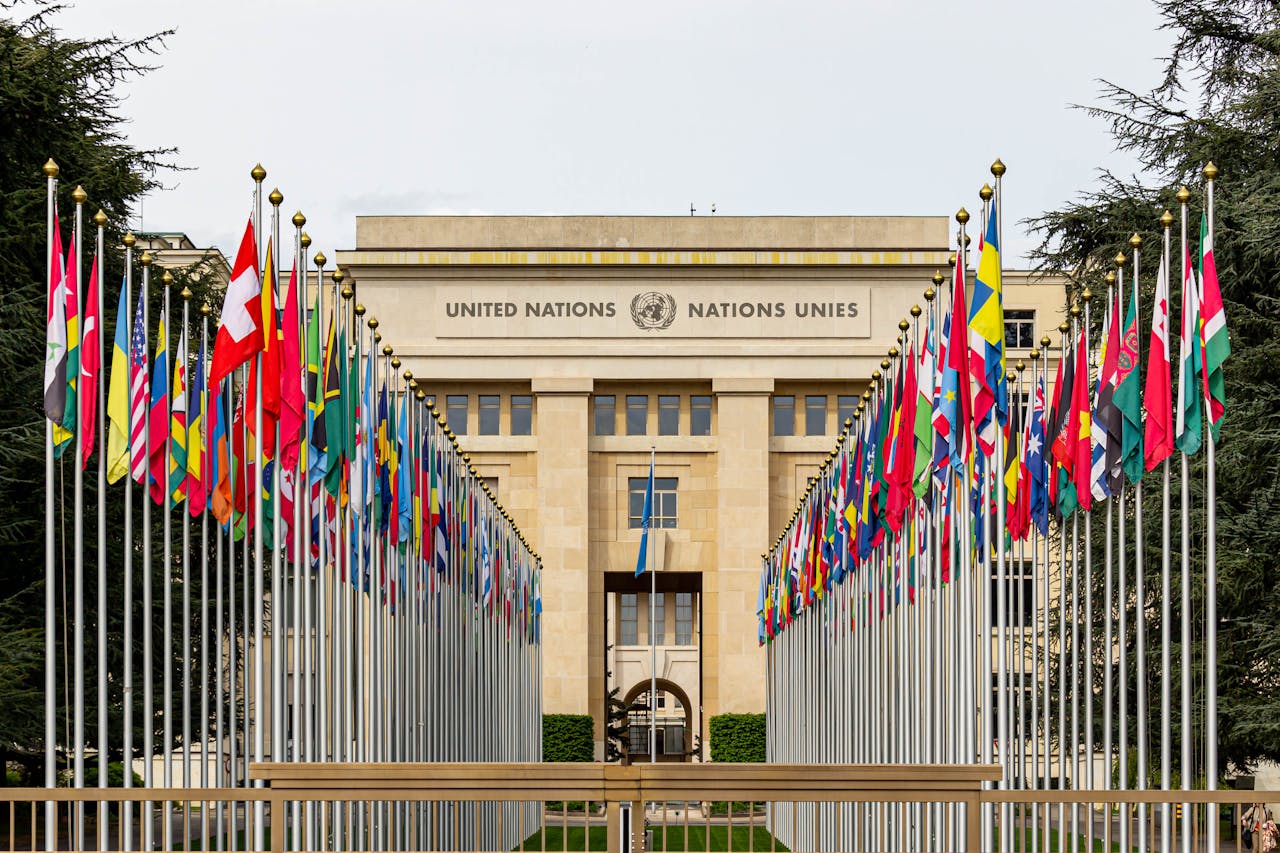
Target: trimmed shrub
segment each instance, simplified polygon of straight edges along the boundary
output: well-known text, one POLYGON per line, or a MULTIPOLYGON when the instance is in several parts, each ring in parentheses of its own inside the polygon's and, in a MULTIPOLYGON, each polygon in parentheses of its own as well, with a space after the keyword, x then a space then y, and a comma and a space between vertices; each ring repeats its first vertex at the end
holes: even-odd
POLYGON ((590 715, 572 714, 543 714, 542 738, 543 762, 592 762, 594 757, 593 721, 590 715))
POLYGON ((748 762, 761 763, 766 761, 766 722, 764 713, 756 714, 723 714, 711 717, 709 723, 711 762, 742 763, 748 762))

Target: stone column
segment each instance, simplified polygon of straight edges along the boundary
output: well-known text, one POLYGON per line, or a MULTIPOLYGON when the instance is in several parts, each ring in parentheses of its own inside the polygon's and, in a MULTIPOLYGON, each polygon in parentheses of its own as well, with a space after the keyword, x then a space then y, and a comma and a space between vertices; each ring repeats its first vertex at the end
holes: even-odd
POLYGON ((757 713, 765 709, 765 657, 757 641, 756 600, 759 580, 760 554, 767 549, 769 538, 769 424, 773 379, 725 379, 716 379, 712 387, 716 398, 718 559, 715 571, 704 577, 705 614, 704 639, 704 715, 702 721, 704 753, 709 756, 708 717, 721 713, 757 713))
POLYGON ((588 707, 589 649, 604 642, 602 637, 590 637, 590 606, 588 552, 588 468, 589 398, 594 384, 590 378, 536 378, 531 382, 537 410, 537 550, 543 559, 543 634, 542 638, 543 706, 546 713, 600 713, 588 707))

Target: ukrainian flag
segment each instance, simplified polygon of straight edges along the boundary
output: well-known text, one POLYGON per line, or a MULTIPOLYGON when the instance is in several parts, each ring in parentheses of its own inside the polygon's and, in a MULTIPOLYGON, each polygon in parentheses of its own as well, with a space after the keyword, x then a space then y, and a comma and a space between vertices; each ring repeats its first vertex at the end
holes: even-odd
POLYGON ((997 423, 1002 426, 1007 420, 1008 403, 1005 378, 1004 324, 1002 302, 1001 262, 999 246, 998 207, 993 205, 987 224, 974 289, 969 320, 970 369, 973 386, 974 421, 977 425, 978 440, 987 456, 994 453, 997 439, 997 423))

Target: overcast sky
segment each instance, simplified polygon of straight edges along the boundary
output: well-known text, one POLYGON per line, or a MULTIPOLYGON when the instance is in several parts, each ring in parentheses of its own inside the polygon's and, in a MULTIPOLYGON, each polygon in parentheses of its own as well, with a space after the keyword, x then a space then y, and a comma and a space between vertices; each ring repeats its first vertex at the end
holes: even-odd
MULTIPOLYGON (((197 243, 233 252, 251 203, 251 165, 260 160, 285 197, 284 212, 304 211, 315 249, 352 248, 357 214, 474 213, 511 214, 687 214, 708 215, 713 202, 721 215, 806 214, 952 214, 963 204, 974 210, 994 156, 1004 159, 1007 222, 1039 213, 1094 185, 1099 165, 1128 169, 1132 160, 1114 151, 1104 126, 1070 105, 1095 101, 1100 77, 1144 89, 1155 84, 1170 41, 1148 0, 961 2, 894 0, 747 2, 743 0, 651 0, 630 4, 558 0, 216 0, 80 0, 56 20, 68 34, 137 36, 172 27, 159 69, 124 87, 128 139, 139 147, 174 146, 187 172, 165 175, 166 187, 145 200, 142 229, 184 231, 197 243)), ((1021 256, 1033 240, 1010 224, 1005 252, 1021 256)))

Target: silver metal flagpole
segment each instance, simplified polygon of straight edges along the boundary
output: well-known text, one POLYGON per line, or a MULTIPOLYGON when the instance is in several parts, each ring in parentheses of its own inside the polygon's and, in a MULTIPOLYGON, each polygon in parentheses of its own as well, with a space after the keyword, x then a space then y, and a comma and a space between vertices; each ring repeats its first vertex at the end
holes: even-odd
MULTIPOLYGON (((53 421, 45 417, 45 614, 44 637, 45 641, 44 732, 45 787, 53 789, 57 781, 56 748, 56 664, 55 593, 56 575, 55 552, 56 547, 54 515, 53 421)), ((61 261, 54 250, 54 232, 56 225, 56 191, 59 168, 51 158, 42 168, 46 177, 47 281, 51 286, 49 312, 53 313, 53 301, 62 296, 61 286, 54 284, 55 270, 61 261)), ((53 800, 45 802, 45 850, 56 850, 56 807, 53 800)))
MULTIPOLYGON (((1190 532, 1189 528, 1190 508, 1188 455, 1181 452, 1181 510, 1180 514, 1181 530, 1181 676, 1180 681, 1181 697, 1180 720, 1181 751, 1180 772, 1182 790, 1190 790, 1194 783, 1192 756, 1193 732, 1191 704, 1191 662, 1192 648, 1190 582, 1190 532)), ((1187 205, 1191 192, 1184 186, 1177 193, 1181 213, 1182 280, 1184 287, 1187 281, 1187 205)), ((1184 802, 1182 806, 1182 853, 1191 853, 1193 826, 1191 804, 1184 802)), ((1189 389, 1187 393, 1200 393, 1199 389, 1189 389)), ((1180 359, 1186 359, 1185 353, 1180 353, 1180 359)), ((1183 302, 1185 308, 1187 298, 1184 293, 1183 302)), ((1180 371, 1179 384, 1184 380, 1180 371)))
MULTIPOLYGON (((1135 484, 1134 499, 1135 527, 1134 539, 1135 545, 1134 569, 1135 573, 1135 613, 1136 651, 1135 670, 1137 693, 1137 789, 1144 790, 1148 788, 1148 676, 1146 657, 1146 586, 1144 570, 1145 554, 1145 542, 1143 520, 1142 479, 1135 484)), ((1135 232, 1129 242, 1133 252, 1133 267, 1132 280, 1135 328, 1138 324, 1140 287, 1140 266, 1142 238, 1135 232)), ((1138 846, 1140 851, 1147 851, 1149 847, 1148 807, 1144 802, 1138 805, 1138 846)), ((1134 342, 1135 352, 1134 372, 1139 370, 1141 348, 1140 334, 1134 342)))
MULTIPOLYGON (((1050 645, 1050 611, 1051 603, 1050 570, 1050 553, 1051 541, 1047 531, 1039 536, 1038 545, 1043 545, 1043 557, 1039 579, 1042 598, 1040 614, 1041 625, 1040 634, 1041 681, 1040 692, 1043 698, 1043 710, 1041 736, 1043 759, 1042 787, 1047 790, 1050 786, 1051 774, 1052 711, 1050 673, 1051 656, 1050 645)), ((1042 426, 1044 434, 1048 434, 1049 395, 1052 391, 1049 380, 1049 365, 1052 340, 1047 334, 1040 339, 1040 353, 1044 363, 1039 366, 1045 390, 1042 412, 1042 426)), ((1054 473, 1050 448, 1044 445, 1041 458, 1042 471, 1045 475, 1046 490, 1045 501, 1049 502, 1048 483, 1054 473)), ((1051 821, 1047 805, 1044 811, 1044 827, 1043 846, 1045 851, 1049 851, 1051 821)), ((1046 506, 1046 517, 1052 517, 1052 507, 1046 506)), ((1037 547, 1035 551, 1038 555, 1041 549, 1037 547)), ((1059 582, 1061 586, 1061 564, 1059 582)))
MULTIPOLYGON (((651 589, 649 601, 649 633, 651 680, 651 687, 649 695, 650 715, 650 726, 649 739, 651 764, 656 764, 656 714, 657 706, 656 681, 655 599, 656 595, 656 583, 654 554, 656 550, 656 543, 652 541, 649 543, 649 568, 651 583, 651 589)), ((654 513, 651 505, 648 533, 652 534, 654 527, 654 513)), ((654 469, 656 454, 656 446, 651 446, 651 476, 654 469)), ((651 492, 655 491, 651 480, 650 485, 651 492)))
MULTIPOLYGON (((1066 628, 1068 620, 1067 590, 1069 574, 1067 558, 1067 544, 1066 519, 1056 513, 1058 525, 1059 555, 1058 636, 1058 692, 1057 699, 1058 721, 1057 737, 1058 747, 1058 789, 1063 790, 1066 786, 1067 744, 1067 707, 1066 696, 1071 688, 1067 673, 1068 646, 1066 628)), ((1072 357, 1071 351, 1074 341, 1070 338, 1071 324, 1064 320, 1058 328, 1061 335, 1061 361, 1072 357)), ((1060 839, 1066 835, 1066 805, 1059 802, 1057 812, 1060 839)), ((1050 476, 1055 476, 1056 472, 1050 464, 1050 476)), ((1066 395, 1066 388, 1059 388, 1060 395, 1066 395)), ((1062 488, 1075 488, 1069 481, 1062 488)), ((1059 416, 1055 408, 1055 419, 1059 416)), ((1073 314, 1079 309, 1072 308, 1073 314)), ((1061 405, 1060 399, 1054 404, 1061 405)))
MULTIPOLYGON (((269 443, 274 448, 270 486, 272 521, 270 600, 270 622, 271 644, 270 675, 271 759, 276 762, 287 760, 284 705, 286 692, 286 670, 285 635, 287 630, 288 610, 283 582, 282 539, 281 463, 279 421, 277 417, 273 435, 260 436, 259 443, 269 443)), ((278 306, 281 302, 278 290, 278 257, 280 250, 280 207, 284 196, 274 187, 268 197, 271 208, 270 268, 262 268, 262 288, 271 288, 271 306, 278 306)), ((273 354, 269 357, 279 361, 280 335, 264 343, 273 354)), ((269 327, 278 327, 278 320, 273 317, 269 327)))
MULTIPOLYGON (((84 534, 83 513, 83 468, 81 464, 82 422, 81 414, 83 403, 79 398, 84 382, 83 364, 85 355, 81 351, 77 368, 73 444, 74 519, 73 524, 73 682, 73 787, 84 788, 85 711, 84 704, 84 570, 83 547, 84 534)), ((81 340, 68 341, 68 346, 82 349, 85 313, 79 306, 83 304, 83 209, 88 194, 78 185, 72 195, 75 204, 74 229, 71 251, 74 255, 78 327, 76 331, 81 340)), ((74 839, 78 849, 84 849, 84 802, 77 802, 74 812, 74 839)))
MULTIPOLYGON (((1213 417, 1208 394, 1208 377, 1204 381, 1206 422, 1204 431, 1206 449, 1205 548, 1205 635, 1204 639, 1205 677, 1205 745, 1206 789, 1217 790, 1218 759, 1217 614, 1216 517, 1216 442, 1211 426, 1213 417)), ((1211 246, 1214 229, 1214 188, 1219 169, 1210 161, 1204 168, 1207 233, 1211 246)), ((1217 804, 1210 804, 1207 808, 1208 833, 1210 849, 1217 849, 1219 834, 1217 804)))
MULTIPOLYGON (((1118 740, 1119 752, 1118 773, 1119 789, 1127 790, 1130 784, 1128 768, 1129 745, 1128 730, 1128 616, 1127 611, 1128 587, 1126 553, 1127 546, 1124 523, 1125 487, 1122 478, 1116 503, 1118 518, 1117 590, 1118 620, 1118 630, 1121 641, 1118 651, 1118 684, 1120 689, 1118 699, 1118 740)), ((1127 260, 1122 251, 1115 258, 1118 292, 1120 298, 1111 303, 1111 310, 1118 314, 1119 326, 1123 325, 1123 268, 1127 260)), ((1125 806, 1123 812, 1125 819, 1120 821, 1119 832, 1121 849, 1129 849, 1129 807, 1125 806)), ((1108 522, 1112 513, 1109 501, 1108 522)), ((1121 440, 1121 436, 1114 436, 1113 440, 1121 440)))
MULTIPOLYGON (((133 788, 133 625, 132 621, 133 599, 133 512, 132 440, 133 436, 132 411, 132 366, 129 367, 130 399, 128 405, 127 431, 129 447, 127 451, 129 462, 124 478, 123 568, 123 626, 122 647, 123 669, 122 698, 122 758, 124 767, 123 784, 125 788, 133 788)), ((125 250, 124 300, 126 305, 126 322, 130 323, 129 346, 132 351, 132 326, 133 314, 127 312, 132 305, 133 247, 136 241, 131 232, 127 232, 122 240, 125 250)), ((125 800, 121 806, 122 842, 125 849, 133 849, 132 801, 125 800)))
MULTIPOLYGON (((171 414, 174 401, 170 397, 175 364, 178 355, 176 351, 165 359, 166 376, 162 378, 165 404, 164 419, 163 458, 157 484, 159 490, 163 524, 162 562, 163 577, 162 704, 162 784, 167 788, 172 787, 173 756, 172 699, 173 649, 172 592, 172 508, 168 481, 169 465, 172 458, 171 435, 171 414)), ((168 340, 172 334, 171 321, 171 290, 173 278, 167 269, 161 275, 164 298, 163 310, 164 346, 168 352, 168 340)), ((165 800, 162 807, 162 840, 167 848, 172 845, 172 801, 165 800)))
MULTIPOLYGON (((263 642, 264 622, 264 572, 265 546, 263 530, 263 481, 264 449, 262 395, 262 380, 263 360, 261 352, 254 356, 256 366, 255 374, 253 425, 253 485, 252 508, 253 534, 253 640, 254 646, 253 661, 254 673, 253 696, 253 761, 261 763, 265 757, 265 739, 268 722, 266 701, 263 642)), ((259 172, 256 167, 251 176, 255 179, 254 200, 255 235, 261 235, 262 197, 262 181, 265 177, 265 170, 259 172)), ((254 801, 254 844, 256 849, 262 849, 265 844, 265 810, 263 801, 254 801)), ((259 258, 258 269, 263 270, 261 242, 258 238, 259 258)), ((254 780, 253 787, 264 787, 263 779, 254 780)))
MULTIPOLYGON (((1084 712, 1084 770, 1083 774, 1085 787, 1094 788, 1094 723, 1093 650, 1092 523, 1092 512, 1084 513, 1084 569, 1082 578, 1077 563, 1076 584, 1073 588, 1084 596, 1084 646, 1080 657, 1082 668, 1080 686, 1083 690, 1084 712)), ((1095 360, 1091 342, 1091 291, 1087 286, 1081 296, 1084 308, 1083 333, 1086 350, 1086 364, 1092 366, 1095 360)), ((1086 827, 1086 850, 1092 850, 1094 833, 1093 818, 1094 807, 1092 803, 1084 804, 1086 827)), ((1111 507, 1109 503, 1106 522, 1104 562, 1109 573, 1111 561, 1111 507)), ((1083 758, 1078 751, 1073 751, 1073 760, 1078 762, 1083 758)), ((1087 474, 1091 492, 1093 487, 1091 469, 1087 474)), ((1101 378, 1102 370, 1099 361, 1097 375, 1101 378)), ((1081 440, 1091 440, 1091 436, 1082 436, 1081 440)), ((1098 359, 1104 355, 1099 350, 1098 359)), ((1092 461, 1092 446, 1089 459, 1092 461)), ((1079 613, 1079 602, 1075 608, 1079 613)))
MULTIPOLYGON (((151 448, 150 412, 149 387, 144 390, 144 450, 142 496, 143 612, 143 717, 145 721, 143 778, 145 788, 154 787, 154 731, 155 727, 153 685, 154 658, 153 653, 153 600, 151 498, 149 491, 149 479, 151 448)), ((153 261, 149 252, 144 250, 140 259, 142 270, 141 300, 143 305, 142 319, 144 340, 149 330, 149 289, 150 267, 153 261)), ((154 829, 153 822, 154 802, 149 800, 143 803, 143 846, 150 850, 154 844, 154 829)))
MULTIPOLYGON (((210 646, 208 582, 209 576, 208 541, 210 508, 208 504, 212 472, 210 448, 208 366, 208 320, 212 308, 205 302, 201 306, 201 351, 206 357, 197 363, 201 373, 201 398, 198 406, 201 416, 201 447, 204 457, 199 460, 200 486, 204 491, 202 498, 205 504, 200 513, 201 534, 200 631, 200 648, 201 660, 200 691, 201 697, 199 742, 200 746, 199 785, 208 788, 211 782, 208 764, 209 752, 210 676, 209 652, 210 646)), ((202 816, 208 814, 209 802, 202 803, 202 816)), ((188 453, 192 449, 188 441, 188 453)), ((188 502, 193 499, 188 493, 188 502)))
MULTIPOLYGON (((107 643, 106 562, 106 525, 105 516, 106 480, 105 473, 106 447, 106 385, 104 381, 104 337, 102 324, 104 315, 105 253, 105 225, 108 218, 100 208, 93 218, 97 228, 95 252, 95 265, 98 269, 96 293, 98 363, 97 392, 98 463, 97 470, 97 605, 95 617, 97 628, 97 673, 98 787, 106 788, 108 779, 107 643)), ((97 821, 99 850, 105 850, 108 842, 108 804, 104 801, 99 804, 97 821)))
MULTIPOLYGON (((1167 457, 1162 463, 1161 524, 1161 586, 1160 741, 1161 791, 1169 791, 1171 786, 1172 747, 1170 718, 1172 713, 1171 694, 1172 671, 1171 664, 1172 622, 1171 603, 1172 599, 1170 542, 1171 534, 1170 490, 1170 465, 1167 457)), ((1166 344, 1165 358, 1169 355, 1167 346, 1168 312, 1168 296, 1167 283, 1169 276, 1170 235, 1173 216, 1167 209, 1159 219, 1163 233, 1161 269, 1166 278, 1165 305, 1153 304, 1153 311, 1165 310, 1166 344)), ((1167 802, 1161 805, 1161 853, 1172 853, 1172 808, 1167 802)))
MULTIPOLYGON (((1080 788, 1080 738, 1079 715, 1080 684, 1077 679, 1079 672, 1080 623, 1081 619, 1079 597, 1080 571, 1079 550, 1079 518, 1084 510, 1078 509, 1072 514, 1070 604, 1071 609, 1070 670, 1069 680, 1070 688, 1071 742, 1070 748, 1071 783, 1075 788, 1080 788)), ((1072 802, 1071 809, 1072 845, 1078 844, 1080 804, 1072 802)), ((1080 307, 1074 305, 1071 311, 1073 340, 1079 327, 1080 307)), ((1088 342, 1086 333, 1084 344, 1086 348, 1086 365, 1088 361, 1087 352, 1088 342)), ((1077 428, 1075 424, 1068 424, 1069 429, 1077 428)), ((1074 489, 1074 483, 1067 486, 1074 489)), ((1081 436, 1082 441, 1088 436, 1081 436)))
MULTIPOLYGON (((183 642, 181 672, 182 690, 182 775, 183 787, 189 788, 191 784, 191 699, 190 690, 192 678, 191 641, 191 553, 190 527, 183 507, 175 506, 182 533, 182 604, 183 642)), ((189 327, 189 305, 192 293, 185 285, 180 294, 183 300, 183 322, 180 340, 187 339, 189 327)), ((175 374, 180 367, 185 373, 187 349, 180 347, 175 357, 185 360, 183 364, 175 364, 175 374)), ((167 493, 171 494, 174 490, 171 482, 166 484, 167 493)), ((185 470, 180 470, 177 475, 185 480, 185 470)), ((186 415, 188 422, 192 415, 188 407, 186 415)), ((184 383, 183 394, 187 392, 189 383, 184 383)), ((192 450, 188 444, 187 451, 192 450)))
MULTIPOLYGON (((297 463, 292 473, 293 516, 291 522, 293 597, 292 648, 292 730, 290 758, 294 761, 310 760, 309 736, 310 696, 304 694, 304 685, 310 679, 305 648, 309 641, 306 611, 309 604, 304 598, 308 583, 308 574, 305 569, 309 542, 303 535, 303 518, 306 504, 305 433, 304 427, 297 463)), ((301 232, 307 218, 299 211, 293 215, 295 260, 292 287, 297 311, 293 317, 283 316, 282 326, 286 335, 293 335, 299 344, 300 374, 293 377, 284 377, 284 381, 298 383, 297 388, 306 389, 305 331, 306 249, 311 240, 301 232)), ((294 849, 315 849, 313 831, 314 803, 307 802, 304 813, 296 801, 292 806, 293 820, 292 842, 294 849)), ((302 420, 306 420, 306 405, 304 396, 302 420)))

